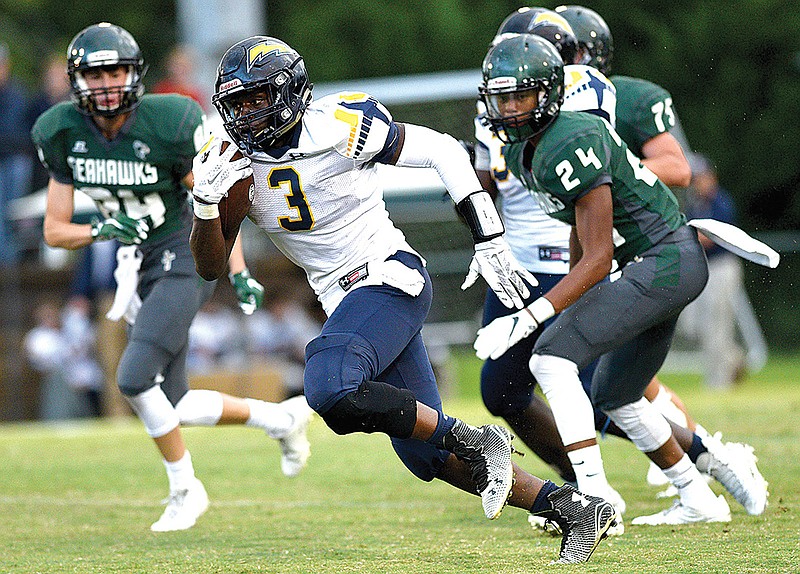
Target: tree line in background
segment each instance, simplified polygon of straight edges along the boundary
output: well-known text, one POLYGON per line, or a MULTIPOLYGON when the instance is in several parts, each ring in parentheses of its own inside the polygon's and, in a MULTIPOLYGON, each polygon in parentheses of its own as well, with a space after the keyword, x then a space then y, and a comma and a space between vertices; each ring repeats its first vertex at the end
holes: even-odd
MULTIPOLYGON (((674 0, 668 3, 614 0, 592 0, 584 3, 604 16, 613 33, 615 45, 612 73, 642 77, 660 84, 670 91, 692 148, 710 156, 717 164, 721 182, 735 195, 742 227, 751 231, 800 230, 800 12, 781 0, 674 0)), ((314 82, 477 68, 501 20, 522 4, 508 1, 448 0, 427 1, 353 0, 273 0, 267 3, 265 32, 280 37, 303 54, 314 82)), ((106 19, 125 27, 137 38, 151 67, 147 80, 150 86, 160 76, 162 60, 171 46, 179 41, 175 4, 154 0, 139 0, 135 2, 87 1, 76 4, 55 0, 0 0, 0 40, 10 44, 16 71, 34 88, 39 70, 49 53, 64 51, 70 38, 84 26, 106 19)), ((763 276, 757 270, 752 281, 772 284, 771 313, 795 315, 794 302, 781 297, 794 291, 794 278, 763 276)), ((782 340, 794 330, 788 323, 770 338, 782 340)), ((562 2, 539 4, 551 8, 562 2)))

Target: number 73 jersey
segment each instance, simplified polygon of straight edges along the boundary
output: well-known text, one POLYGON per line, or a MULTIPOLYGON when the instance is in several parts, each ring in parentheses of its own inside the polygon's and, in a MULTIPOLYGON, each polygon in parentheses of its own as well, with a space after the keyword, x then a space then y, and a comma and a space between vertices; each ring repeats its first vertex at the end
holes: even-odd
POLYGON ((633 155, 614 129, 606 120, 588 113, 563 111, 543 133, 532 154, 526 143, 512 144, 506 154, 508 165, 514 175, 520 178, 548 215, 571 225, 575 225, 575 203, 588 192, 603 184, 610 185, 613 203, 614 257, 621 266, 659 242, 670 233, 685 223, 685 218, 679 210, 677 199, 663 183, 633 155))
POLYGON ((313 101, 303 116, 301 128, 287 148, 276 150, 271 154, 258 152, 249 155, 255 178, 255 191, 249 218, 268 235, 277 248, 293 262, 305 270, 309 282, 326 310, 329 315, 346 293, 339 285, 339 279, 369 262, 382 261, 399 249, 411 251, 402 232, 394 226, 386 209, 376 163, 388 163, 399 146, 399 129, 384 106, 366 94, 342 92, 313 101))

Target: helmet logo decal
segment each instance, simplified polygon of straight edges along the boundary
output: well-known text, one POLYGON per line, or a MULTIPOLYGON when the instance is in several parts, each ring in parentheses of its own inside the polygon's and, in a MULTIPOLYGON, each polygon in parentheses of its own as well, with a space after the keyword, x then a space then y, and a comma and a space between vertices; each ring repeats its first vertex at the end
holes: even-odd
POLYGON ((550 23, 558 26, 574 34, 573 28, 571 26, 568 21, 558 14, 547 11, 536 15, 529 28, 531 28, 536 24, 543 23, 550 23))
POLYGON ((226 91, 238 86, 242 86, 242 82, 239 78, 235 78, 235 79, 222 83, 219 88, 219 91, 222 92, 226 91))
POLYGON ((117 50, 98 50, 90 53, 86 55, 86 61, 89 65, 94 62, 107 61, 115 61, 119 60, 119 54, 117 50))
POLYGON ((511 76, 502 77, 492 78, 487 81, 487 89, 508 89, 516 87, 517 83, 517 79, 511 76))
POLYGON ((288 54, 293 51, 286 45, 277 43, 261 43, 253 46, 248 49, 247 60, 247 72, 249 73, 255 65, 269 55, 277 53, 278 54, 284 53, 288 54))

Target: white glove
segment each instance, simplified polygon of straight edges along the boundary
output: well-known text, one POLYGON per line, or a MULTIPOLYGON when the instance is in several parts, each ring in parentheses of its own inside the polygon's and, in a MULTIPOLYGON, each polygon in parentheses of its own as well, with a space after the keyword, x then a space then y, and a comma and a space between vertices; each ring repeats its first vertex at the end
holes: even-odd
POLYGON ((194 186, 192 192, 194 199, 202 204, 211 205, 216 205, 225 197, 234 183, 250 176, 254 172, 250 166, 250 160, 247 156, 231 162, 232 156, 238 151, 238 147, 230 143, 224 152, 220 152, 222 139, 212 137, 193 159, 193 166, 194 186))
POLYGON ((504 305, 509 308, 523 309, 525 299, 531 294, 523 279, 528 281, 532 286, 537 286, 538 282, 533 275, 521 266, 513 256, 507 243, 503 237, 496 237, 488 241, 476 243, 474 256, 470 264, 468 273, 461 287, 462 291, 474 284, 479 275, 483 276, 487 283, 504 305))
POLYGON ((484 361, 488 358, 497 359, 513 346, 526 337, 532 334, 538 327, 542 323, 555 314, 552 304, 545 297, 540 297, 529 306, 510 315, 497 318, 484 327, 478 330, 476 340, 473 346, 478 357, 484 361))

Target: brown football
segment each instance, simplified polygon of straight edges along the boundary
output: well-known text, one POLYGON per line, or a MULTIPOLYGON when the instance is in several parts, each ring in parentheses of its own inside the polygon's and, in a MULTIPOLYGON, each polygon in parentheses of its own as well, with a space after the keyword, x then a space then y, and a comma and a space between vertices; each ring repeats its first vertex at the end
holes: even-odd
MULTIPOLYGON (((220 218, 223 234, 227 238, 238 233, 240 223, 247 215, 251 207, 253 198, 255 183, 252 173, 250 176, 235 183, 228 192, 227 196, 222 199, 219 204, 220 218), (228 228, 233 226, 233 230, 228 228)), ((241 151, 237 150, 232 157, 232 161, 240 159, 244 156, 241 151)), ((221 153, 231 144, 227 141, 223 140, 221 144, 221 153)))

